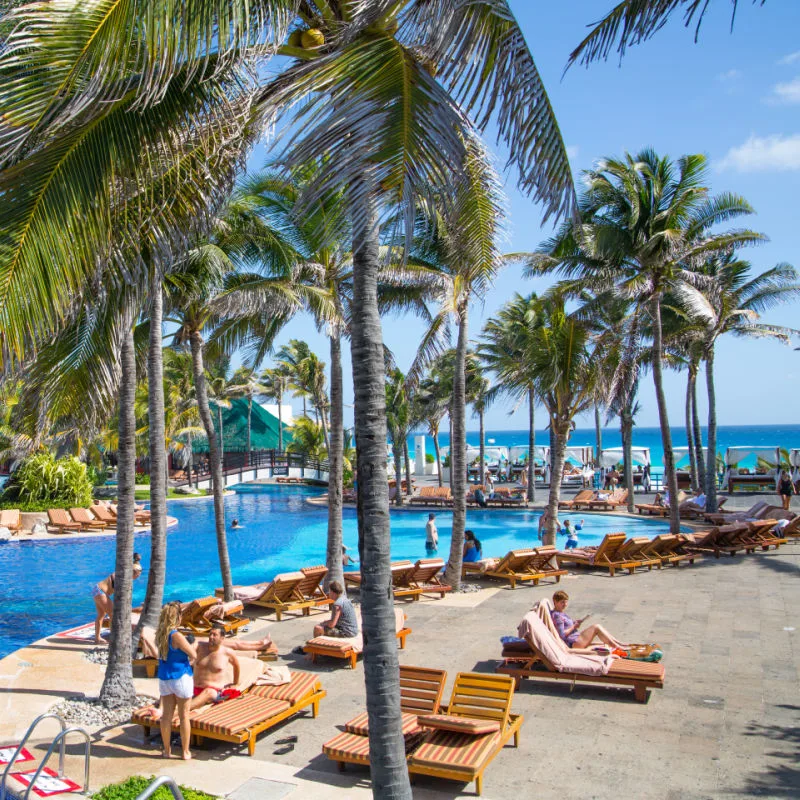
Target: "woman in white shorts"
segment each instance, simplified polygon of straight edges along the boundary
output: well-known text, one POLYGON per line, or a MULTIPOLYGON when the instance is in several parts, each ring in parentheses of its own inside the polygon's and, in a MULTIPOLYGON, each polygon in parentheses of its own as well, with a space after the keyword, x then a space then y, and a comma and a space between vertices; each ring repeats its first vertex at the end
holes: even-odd
POLYGON ((197 657, 195 648, 177 629, 180 619, 180 604, 172 602, 164 606, 161 612, 156 637, 159 658, 158 667, 159 690, 161 698, 161 715, 160 726, 163 748, 163 756, 167 758, 171 757, 171 727, 176 705, 178 710, 183 760, 191 760, 189 707, 193 694, 194 686, 192 664, 197 657))

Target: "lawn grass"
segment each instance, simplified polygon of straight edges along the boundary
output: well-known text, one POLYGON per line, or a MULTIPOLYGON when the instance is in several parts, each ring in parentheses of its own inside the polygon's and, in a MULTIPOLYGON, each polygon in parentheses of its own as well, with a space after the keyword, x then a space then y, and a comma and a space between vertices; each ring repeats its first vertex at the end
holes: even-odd
MULTIPOLYGON (((193 497, 208 496, 209 492, 206 490, 199 490, 201 491, 200 495, 189 495, 177 492, 173 489, 168 489, 167 495, 167 499, 185 499, 193 497)), ((138 501, 150 501, 150 489, 136 490, 135 495, 135 499, 138 501)))

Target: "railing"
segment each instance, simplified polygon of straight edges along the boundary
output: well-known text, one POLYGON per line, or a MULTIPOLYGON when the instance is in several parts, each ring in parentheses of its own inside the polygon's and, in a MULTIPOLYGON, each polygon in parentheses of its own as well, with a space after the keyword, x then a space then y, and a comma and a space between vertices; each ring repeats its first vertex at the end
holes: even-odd
MULTIPOLYGON (((67 729, 65 721, 58 715, 52 712, 48 712, 41 715, 34 720, 28 728, 16 750, 6 766, 0 781, 0 800, 5 800, 7 780, 10 771, 36 727, 45 719, 52 718, 58 720, 61 729, 59 735, 63 734, 67 729)), ((62 737, 60 741, 59 764, 59 776, 63 778, 65 763, 65 745, 62 737)))
MULTIPOLYGON (((74 733, 78 733, 82 735, 85 741, 84 780, 82 792, 87 795, 89 790, 91 748, 91 739, 88 733, 83 728, 77 727, 70 727, 61 731, 52 742, 44 758, 35 773, 29 784, 22 800, 29 800, 31 791, 35 786, 36 782, 46 765, 56 745, 60 743, 61 749, 61 756, 63 759, 64 743, 67 735, 74 733)), ((59 777, 63 777, 63 769, 60 770, 59 777)))
POLYGON ((181 790, 175 780, 168 776, 163 776, 153 781, 148 787, 135 798, 135 800, 147 800, 162 786, 167 786, 172 794, 175 800, 184 800, 181 790))
MULTIPOLYGON (((223 456, 223 476, 259 469, 269 469, 272 476, 288 475, 291 468, 300 469, 303 475, 306 471, 316 473, 329 471, 329 461, 313 459, 302 454, 271 449, 245 452, 235 451, 225 452, 223 456)), ((210 459, 205 458, 192 466, 191 480, 193 484, 200 480, 206 480, 211 477, 210 459)), ((179 479, 172 478, 173 483, 179 485, 188 484, 189 480, 188 475, 179 479)))

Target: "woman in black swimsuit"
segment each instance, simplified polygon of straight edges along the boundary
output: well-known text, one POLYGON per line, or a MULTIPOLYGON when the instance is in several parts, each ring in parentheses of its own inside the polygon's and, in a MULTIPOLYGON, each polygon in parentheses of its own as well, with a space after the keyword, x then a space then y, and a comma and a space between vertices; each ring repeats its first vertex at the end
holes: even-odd
POLYGON ((781 471, 778 490, 782 500, 784 510, 789 510, 792 495, 795 494, 795 488, 791 479, 786 470, 781 471))

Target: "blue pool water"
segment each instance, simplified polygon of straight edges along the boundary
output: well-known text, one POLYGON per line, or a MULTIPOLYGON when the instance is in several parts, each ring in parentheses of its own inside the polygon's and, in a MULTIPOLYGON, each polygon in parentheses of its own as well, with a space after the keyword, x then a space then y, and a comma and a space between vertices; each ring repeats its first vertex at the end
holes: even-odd
MULTIPOLYGON (((114 539, 104 538, 12 543, 0 546, 0 657, 52 633, 92 621, 95 608, 90 595, 91 586, 114 570, 114 539)), ((226 498, 226 520, 237 518, 244 528, 227 532, 234 583, 246 584, 268 580, 275 574, 326 561, 327 509, 305 503, 309 495, 319 494, 321 490, 292 486, 241 487, 240 493, 226 498)), ((168 513, 179 521, 169 532, 166 599, 188 600, 211 593, 220 583, 211 501, 169 501, 168 513)), ((485 556, 501 556, 509 550, 536 544, 538 511, 468 511, 468 525, 482 542, 485 556)), ((392 557, 415 559, 426 556, 424 545, 427 512, 403 511, 392 515, 392 557)), ((604 515, 572 514, 572 521, 586 518, 581 544, 597 544, 607 532, 623 529, 630 535, 654 535, 667 529, 664 521, 626 520, 604 515)), ((139 534, 134 548, 142 554, 145 573, 134 585, 134 604, 141 603, 145 592, 149 559, 149 535, 139 534)), ((355 509, 344 509, 344 541, 354 558, 358 558, 355 509)), ((446 560, 450 545, 451 514, 444 511, 436 515, 440 541, 439 555, 446 560)))

